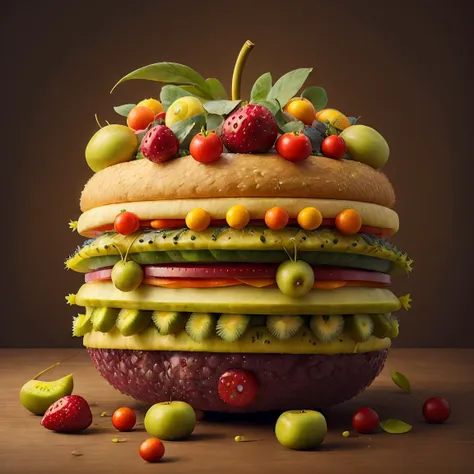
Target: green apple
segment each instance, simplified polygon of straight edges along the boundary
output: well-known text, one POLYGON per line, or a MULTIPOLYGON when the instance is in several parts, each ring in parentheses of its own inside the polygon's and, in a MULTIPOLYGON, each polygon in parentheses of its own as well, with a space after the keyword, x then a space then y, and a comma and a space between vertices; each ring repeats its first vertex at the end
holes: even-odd
POLYGON ((191 435, 196 425, 196 417, 194 409, 187 403, 180 401, 172 401, 168 402, 161 402, 154 405, 148 410, 145 416, 144 423, 145 429, 147 433, 161 440, 167 440, 171 441, 184 439, 191 435))
POLYGON ((123 125, 113 124, 105 126, 99 130, 93 135, 88 144, 85 151, 86 162, 95 173, 107 167, 120 163, 130 161, 134 156, 138 148, 138 139, 133 130, 123 125))
POLYGON ((355 125, 349 126, 338 135, 344 140, 347 148, 347 154, 351 159, 368 165, 376 169, 380 169, 384 167, 388 160, 390 152, 389 145, 381 134, 373 128, 363 125, 355 125))
POLYGON ((281 292, 288 296, 296 298, 302 297, 308 293, 312 288, 314 284, 314 273, 310 265, 304 261, 300 260, 294 261, 289 260, 284 262, 278 267, 276 275, 276 283, 281 292))
POLYGON ((282 413, 276 422, 275 433, 278 440, 282 445, 290 449, 301 450, 306 450, 314 448, 322 444, 327 434, 327 424, 325 418, 320 412, 312 410, 293 410, 282 413))

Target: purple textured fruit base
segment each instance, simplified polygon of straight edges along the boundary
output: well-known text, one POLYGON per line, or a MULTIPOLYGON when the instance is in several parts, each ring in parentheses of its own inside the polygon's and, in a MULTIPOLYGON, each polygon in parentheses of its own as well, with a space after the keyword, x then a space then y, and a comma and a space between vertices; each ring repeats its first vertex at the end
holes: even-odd
POLYGON ((387 350, 357 354, 321 355, 238 354, 154 351, 143 351, 87 348, 96 368, 111 385, 122 393, 151 405, 160 401, 181 400, 200 410, 223 412, 249 412, 298 409, 321 409, 353 398, 369 386, 382 370, 388 354, 387 350), (231 407, 219 398, 217 389, 220 376, 228 369, 242 369, 252 372, 259 380, 259 391, 252 404, 243 408, 231 407))

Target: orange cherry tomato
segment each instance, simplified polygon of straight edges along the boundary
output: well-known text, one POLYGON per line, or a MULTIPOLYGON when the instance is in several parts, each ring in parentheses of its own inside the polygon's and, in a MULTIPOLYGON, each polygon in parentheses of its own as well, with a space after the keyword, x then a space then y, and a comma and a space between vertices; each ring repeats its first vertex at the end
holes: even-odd
POLYGON ((312 124, 315 119, 316 111, 312 103, 308 100, 304 98, 299 97, 295 97, 289 101, 284 110, 303 123, 308 126, 312 124))
POLYGON ((114 228, 117 233, 124 235, 128 235, 133 233, 137 231, 139 227, 140 223, 139 218, 135 214, 131 212, 123 211, 116 216, 114 220, 114 228))
POLYGON ((145 130, 149 124, 153 122, 155 117, 155 114, 152 109, 144 106, 137 106, 131 109, 127 117, 127 123, 128 127, 135 131, 141 130, 145 130))
POLYGON ((131 409, 127 407, 121 407, 115 411, 112 417, 112 423, 115 428, 119 431, 129 431, 135 426, 136 420, 136 416, 135 412, 131 409))
POLYGON ((314 230, 321 226, 323 219, 321 212, 317 209, 313 207, 307 207, 300 211, 297 217, 297 222, 303 229, 308 230, 314 230))
POLYGON ((362 219, 360 215, 356 210, 352 209, 345 209, 337 214, 335 221, 336 228, 343 234, 351 235, 359 232, 362 226, 362 219))
POLYGON ((140 446, 139 451, 140 456, 146 461, 150 463, 159 461, 163 456, 165 452, 165 448, 163 444, 159 439, 155 438, 149 438, 143 442, 140 446))
POLYGON ((283 229, 287 225, 289 220, 289 216, 286 210, 280 207, 274 207, 266 211, 265 216, 265 224, 271 229, 276 230, 283 229))

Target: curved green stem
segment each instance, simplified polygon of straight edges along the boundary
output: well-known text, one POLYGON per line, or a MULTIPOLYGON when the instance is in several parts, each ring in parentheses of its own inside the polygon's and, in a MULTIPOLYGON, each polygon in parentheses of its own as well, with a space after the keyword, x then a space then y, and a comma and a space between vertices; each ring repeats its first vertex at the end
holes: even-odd
POLYGON ((58 362, 54 364, 38 373, 33 379, 34 380, 35 380, 42 375, 55 367, 61 364, 58 362))
POLYGON ((240 100, 240 96, 241 82, 243 70, 247 59, 251 51, 255 45, 251 41, 247 40, 244 44, 240 52, 235 64, 232 81, 232 100, 240 100))

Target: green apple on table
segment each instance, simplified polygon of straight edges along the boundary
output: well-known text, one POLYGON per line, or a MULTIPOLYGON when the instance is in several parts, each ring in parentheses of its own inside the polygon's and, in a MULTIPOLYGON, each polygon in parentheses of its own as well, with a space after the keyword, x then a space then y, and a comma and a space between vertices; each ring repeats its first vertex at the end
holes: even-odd
POLYGON ((275 433, 278 441, 284 446, 290 449, 299 450, 305 450, 312 449, 322 444, 327 434, 327 424, 325 418, 320 412, 313 410, 291 410, 281 414, 276 423, 275 428, 275 433))
POLYGON ((196 423, 196 417, 194 409, 188 404, 182 401, 170 401, 157 403, 150 407, 145 416, 144 423, 145 429, 147 433, 161 440, 171 441, 184 439, 190 436, 194 430, 196 423))

